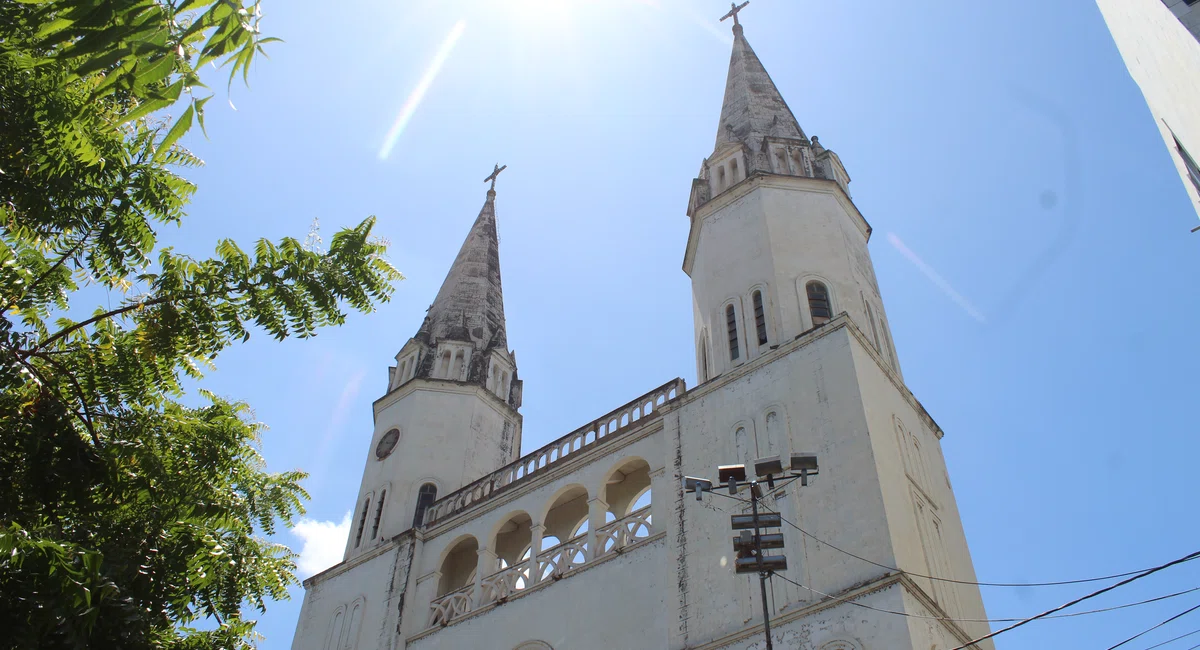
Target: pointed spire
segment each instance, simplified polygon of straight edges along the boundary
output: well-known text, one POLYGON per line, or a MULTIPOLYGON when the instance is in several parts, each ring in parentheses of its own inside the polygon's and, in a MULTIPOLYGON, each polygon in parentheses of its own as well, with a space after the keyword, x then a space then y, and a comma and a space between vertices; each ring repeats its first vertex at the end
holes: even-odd
POLYGON ((748 145, 756 153, 764 136, 805 139, 803 131, 764 67, 744 36, 743 26, 736 22, 736 12, 733 12, 735 23, 733 27, 734 39, 722 109, 716 140, 716 149, 727 143, 739 143, 748 145))
POLYGON ((496 194, 492 175, 493 189, 489 189, 484 203, 441 287, 417 335, 431 345, 446 339, 474 343, 477 349, 486 349, 494 346, 506 351, 507 343, 499 258, 499 249, 494 202, 496 194))

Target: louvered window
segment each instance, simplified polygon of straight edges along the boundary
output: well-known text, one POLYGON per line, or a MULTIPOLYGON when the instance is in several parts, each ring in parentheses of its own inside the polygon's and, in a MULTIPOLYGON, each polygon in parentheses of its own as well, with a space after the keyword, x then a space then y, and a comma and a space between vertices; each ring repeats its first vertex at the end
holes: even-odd
POLYGON ((765 313, 761 291, 755 291, 752 295, 757 336, 759 346, 766 345, 768 341, 765 313))
POLYGON ((737 360, 739 357, 739 349, 737 327, 735 309, 733 305, 729 305, 726 309, 726 316, 730 356, 731 360, 737 360))

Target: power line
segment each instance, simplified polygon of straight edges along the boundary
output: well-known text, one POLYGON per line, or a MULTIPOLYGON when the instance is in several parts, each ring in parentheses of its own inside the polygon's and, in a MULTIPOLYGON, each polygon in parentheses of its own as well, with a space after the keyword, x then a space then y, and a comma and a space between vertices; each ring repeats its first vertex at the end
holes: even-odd
POLYGON ((1182 635, 1173 638, 1168 640, 1146 648, 1143 650, 1152 650, 1161 647, 1178 640, 1200 633, 1200 629, 1197 629, 1182 635))
POLYGON ((1107 650, 1114 650, 1156 629, 1184 616, 1200 608, 1200 603, 1157 624, 1138 633, 1108 648, 1107 650))
MULTIPOLYGON (((1071 585, 1109 580, 1131 576, 1145 571, 1145 569, 1092 578, 1049 582, 1018 583, 975 582, 925 575, 903 570, 865 558, 843 549, 816 536, 781 516, 783 522, 819 543, 823 544, 837 551, 849 556, 890 571, 904 573, 910 576, 951 583, 980 586, 1019 588, 1020 587, 1037 587, 1071 585)), ((764 504, 768 511, 774 512, 764 504)))
MULTIPOLYGON (((823 597, 842 603, 849 604, 879 612, 912 618, 944 621, 960 623, 1009 623, 1024 620, 1020 618, 1009 618, 971 619, 936 616, 928 616, 878 608, 828 594, 794 581, 776 572, 777 577, 796 586, 823 597)), ((1160 601, 1199 591, 1200 586, 1186 590, 1131 603, 1090 610, 1051 615, 1044 618, 1049 619, 1055 619, 1068 618, 1102 613, 1124 609, 1160 601)))
POLYGON ((1167 563, 1147 570, 1114 584, 1068 602, 1062 605, 1016 623, 973 640, 964 645, 961 645, 951 650, 964 650, 979 642, 1020 627, 1030 622, 1043 618, 1074 605, 1145 577, 1157 572, 1196 558, 1200 556, 1199 550, 1167 563))

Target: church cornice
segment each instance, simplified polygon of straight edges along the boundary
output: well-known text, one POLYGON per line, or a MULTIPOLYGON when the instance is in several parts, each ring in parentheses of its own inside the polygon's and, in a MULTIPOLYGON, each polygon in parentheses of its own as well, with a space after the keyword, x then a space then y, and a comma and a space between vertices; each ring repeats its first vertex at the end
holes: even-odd
POLYGON ((516 418, 519 423, 523 419, 519 411, 510 404, 500 399, 496 394, 475 382, 432 378, 414 377, 373 402, 373 416, 376 420, 382 411, 416 391, 423 390, 464 395, 476 395, 485 403, 505 417, 516 418))
POLYGON ((835 180, 778 174, 764 171, 756 171, 751 175, 695 209, 691 221, 683 265, 683 269, 690 277, 704 223, 711 216, 760 188, 806 191, 834 196, 867 242, 871 238, 872 228, 843 187, 835 180))

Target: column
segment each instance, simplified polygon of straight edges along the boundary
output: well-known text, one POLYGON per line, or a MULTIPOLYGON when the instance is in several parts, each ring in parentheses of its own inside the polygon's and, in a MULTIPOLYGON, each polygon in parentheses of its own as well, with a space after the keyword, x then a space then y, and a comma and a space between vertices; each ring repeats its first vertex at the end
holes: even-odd
POLYGON ((589 498, 589 514, 587 538, 589 561, 598 559, 602 554, 602 542, 598 536, 599 531, 605 524, 605 514, 608 510, 608 504, 599 497, 589 498))
POLYGON ((538 559, 541 549, 543 536, 546 529, 542 523, 539 522, 531 526, 530 567, 530 583, 533 584, 540 582, 541 578, 538 559))
POLYGON ((672 488, 667 483, 667 477, 666 466, 653 470, 649 474, 651 481, 651 522, 652 534, 656 534, 666 529, 670 519, 669 508, 671 500, 672 488))
POLYGON ((485 598, 483 586, 483 579, 493 574, 498 566, 497 555, 486 547, 482 547, 477 550, 477 565, 475 573, 475 582, 473 598, 472 598, 474 609, 480 608, 492 602, 485 598))

